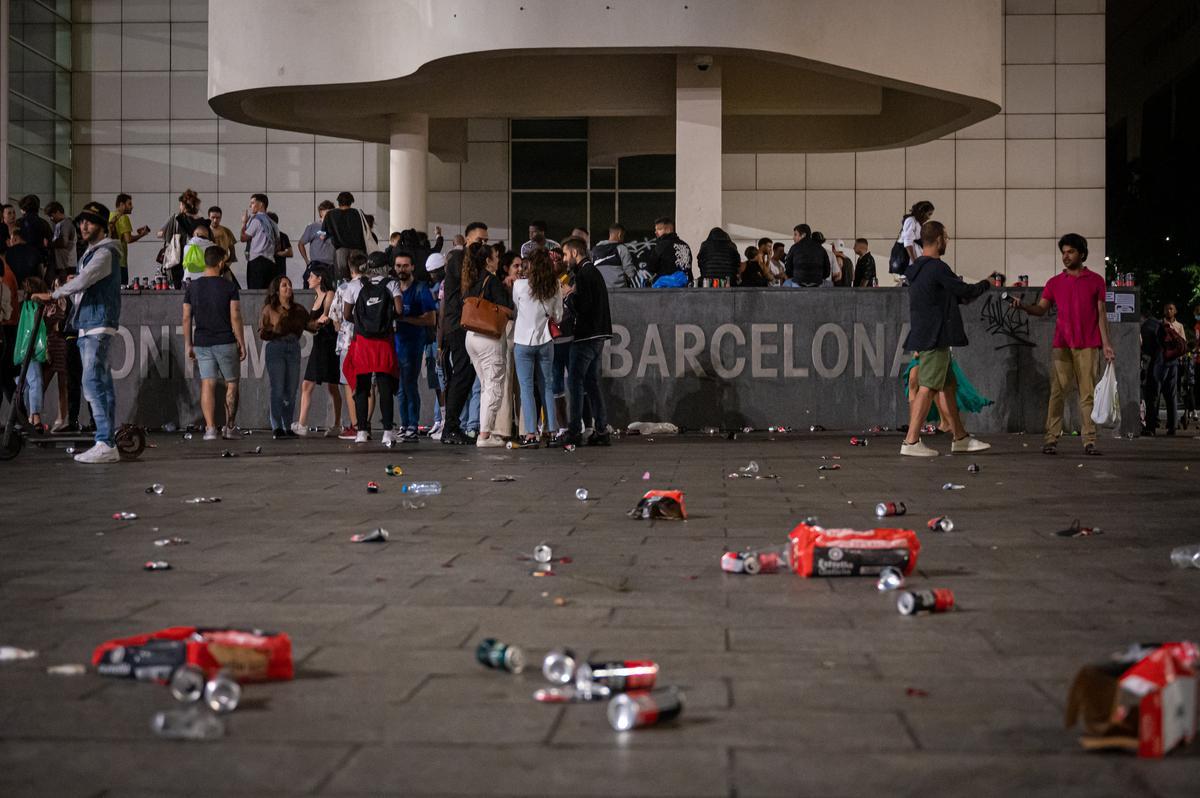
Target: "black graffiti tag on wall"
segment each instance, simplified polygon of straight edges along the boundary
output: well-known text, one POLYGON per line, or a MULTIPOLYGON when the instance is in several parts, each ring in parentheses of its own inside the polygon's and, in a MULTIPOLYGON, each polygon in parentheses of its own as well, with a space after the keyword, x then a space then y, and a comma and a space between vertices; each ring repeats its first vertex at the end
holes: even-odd
POLYGON ((1030 339, 1030 324, 1027 314, 1017 309, 999 294, 990 294, 982 306, 980 318, 985 324, 988 332, 994 336, 1002 336, 1008 341, 995 347, 997 350, 1013 346, 1037 347, 1030 339))

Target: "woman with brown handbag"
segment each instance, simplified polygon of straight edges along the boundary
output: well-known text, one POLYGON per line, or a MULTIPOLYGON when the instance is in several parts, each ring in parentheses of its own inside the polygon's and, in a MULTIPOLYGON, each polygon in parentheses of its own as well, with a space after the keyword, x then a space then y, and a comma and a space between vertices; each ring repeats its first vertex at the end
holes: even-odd
POLYGON ((481 384, 480 417, 480 432, 476 442, 477 447, 503 447, 505 442, 491 434, 500 407, 507 363, 507 349, 503 334, 512 315, 512 299, 502 280, 496 274, 499 264, 499 255, 485 244, 477 242, 470 245, 465 252, 462 265, 462 293, 464 298, 461 325, 468 330, 466 337, 466 348, 481 384))

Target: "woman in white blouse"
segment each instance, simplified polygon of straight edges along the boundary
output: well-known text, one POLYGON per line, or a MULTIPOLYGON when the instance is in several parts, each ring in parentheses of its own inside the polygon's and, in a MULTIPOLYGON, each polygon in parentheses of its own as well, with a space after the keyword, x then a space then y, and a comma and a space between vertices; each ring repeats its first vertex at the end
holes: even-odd
MULTIPOLYGON (((542 387, 542 403, 546 416, 546 431, 558 430, 552 384, 553 342, 549 322, 559 323, 563 314, 563 297, 549 257, 543 248, 534 251, 527 261, 526 276, 516 280, 513 286, 513 298, 516 314, 514 337, 516 369, 520 388, 522 410, 527 433, 520 443, 521 448, 536 448, 538 444, 538 422, 536 389, 539 379, 542 387)), ((547 446, 558 446, 557 438, 549 438, 547 446)))

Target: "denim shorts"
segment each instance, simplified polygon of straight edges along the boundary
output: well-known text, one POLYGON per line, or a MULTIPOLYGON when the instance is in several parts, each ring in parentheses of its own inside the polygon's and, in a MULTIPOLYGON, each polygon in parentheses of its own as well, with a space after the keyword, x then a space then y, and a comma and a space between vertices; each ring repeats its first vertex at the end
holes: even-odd
POLYGON ((208 346, 195 346, 194 350, 201 380, 223 379, 227 382, 237 381, 240 377, 240 364, 237 343, 208 346))

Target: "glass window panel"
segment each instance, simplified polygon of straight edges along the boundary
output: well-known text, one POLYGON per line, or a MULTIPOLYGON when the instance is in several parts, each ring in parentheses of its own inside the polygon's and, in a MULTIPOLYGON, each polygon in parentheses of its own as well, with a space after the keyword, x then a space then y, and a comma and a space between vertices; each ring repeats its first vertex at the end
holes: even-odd
POLYGON ((57 61, 66 66, 70 66, 70 23, 53 12, 47 5, 53 6, 53 1, 46 5, 28 0, 13 0, 10 9, 10 36, 49 58, 57 61))
POLYGON ((654 155, 632 156, 619 159, 618 166, 620 171, 619 182, 621 189, 652 189, 673 190, 675 183, 675 155, 654 155))
POLYGON ((70 170, 43 159, 10 147, 8 160, 9 168, 10 194, 15 197, 36 193, 44 202, 58 198, 64 205, 69 206, 71 189, 70 170))
POLYGON ((513 119, 511 125, 511 139, 565 139, 569 138, 578 139, 586 139, 588 134, 586 117, 577 119, 513 119))
MULTIPOLYGON (((618 196, 618 220, 627 228, 627 241, 635 241, 643 239, 652 239, 654 235, 654 219, 663 216, 673 216, 675 211, 675 192, 620 192, 618 196)), ((700 242, 689 242, 697 251, 700 242)))
POLYGON ((571 230, 587 218, 587 192, 525 192, 512 192, 512 236, 514 248, 526 241, 530 222, 536 220, 545 221, 547 225, 546 236, 561 243, 569 235, 571 230))
POLYGON ((69 117, 70 103, 70 73, 42 56, 18 46, 9 47, 9 60, 10 70, 9 79, 10 91, 21 95, 57 111, 61 114, 69 117))
POLYGON ((589 195, 591 200, 589 230, 593 243, 603 240, 607 235, 608 228, 616 219, 616 192, 598 192, 594 191, 589 195))
POLYGON ((593 168, 591 171, 591 178, 590 188, 593 190, 616 189, 616 168, 593 168))
POLYGON ((587 142, 522 142, 514 141, 511 145, 511 185, 513 189, 587 189, 587 142))

